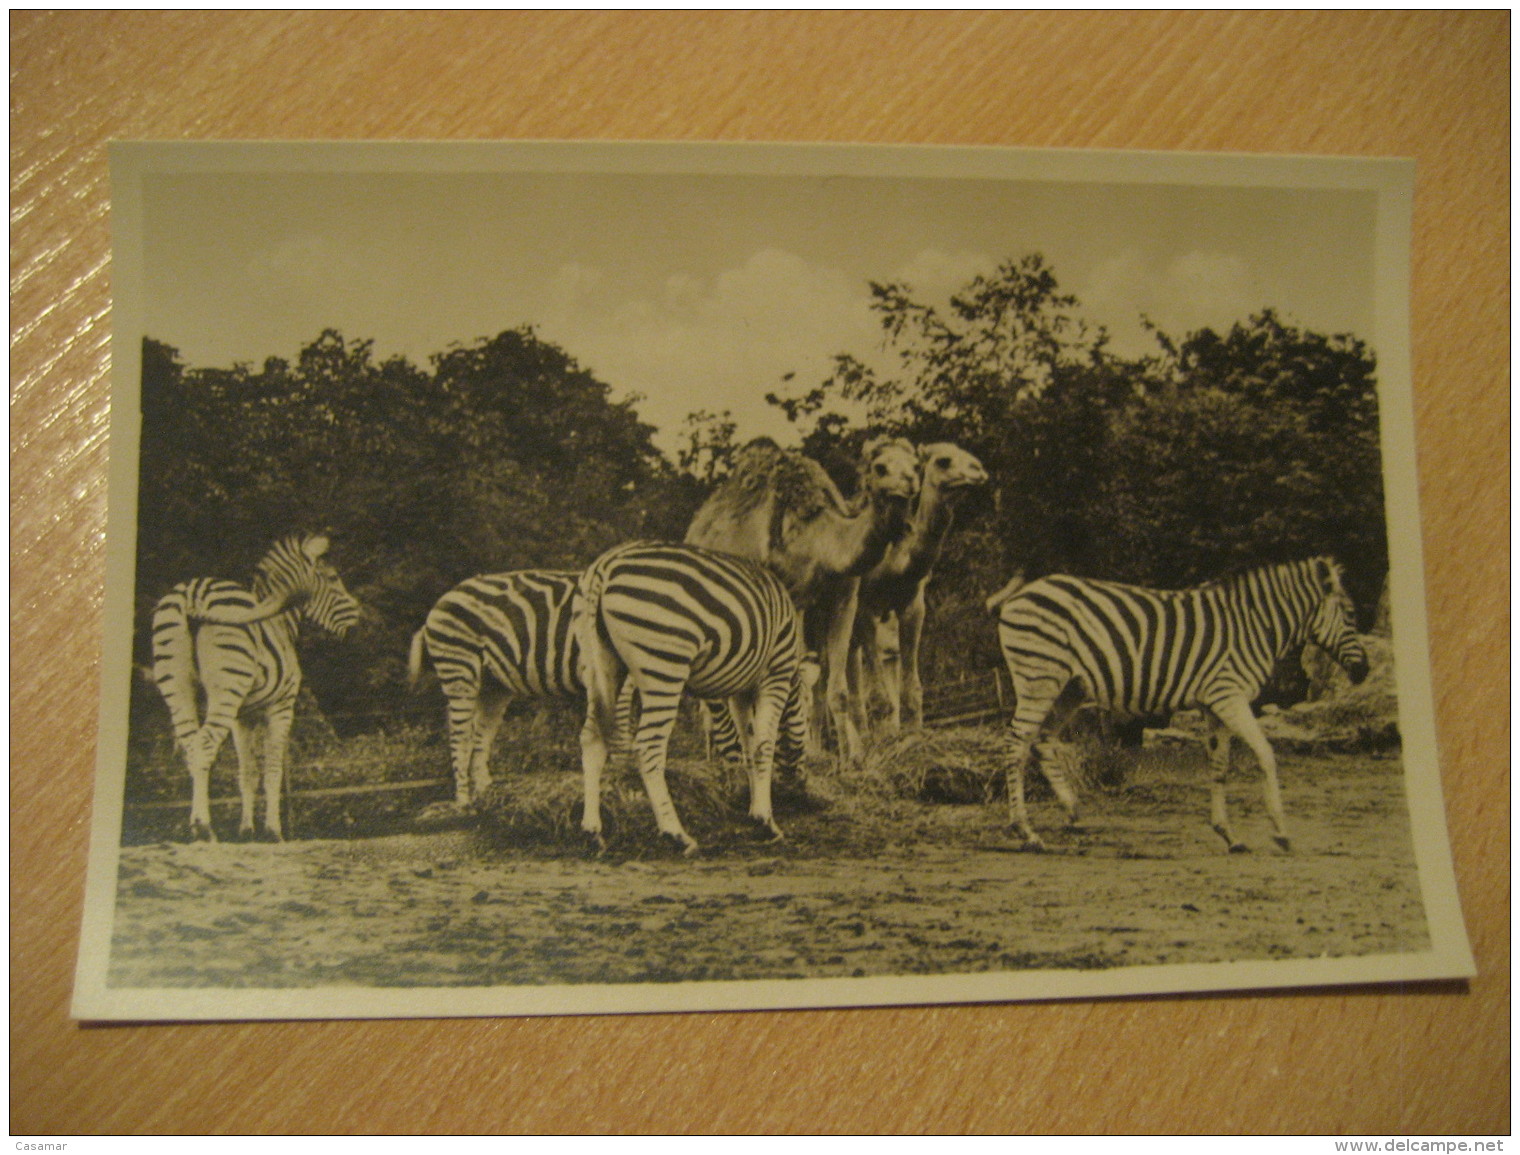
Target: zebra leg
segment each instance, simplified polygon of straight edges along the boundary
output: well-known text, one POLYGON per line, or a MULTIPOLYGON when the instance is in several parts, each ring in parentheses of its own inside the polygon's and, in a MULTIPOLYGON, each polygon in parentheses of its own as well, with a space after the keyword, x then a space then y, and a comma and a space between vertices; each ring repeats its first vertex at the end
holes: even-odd
POLYGON ((601 778, 607 761, 610 742, 617 729, 617 703, 623 669, 616 654, 603 643, 594 614, 588 613, 577 629, 582 656, 582 673, 586 686, 587 710, 580 736, 583 780, 583 802, 582 829, 598 853, 605 852, 600 805, 601 778))
POLYGON ((293 698, 287 703, 274 705, 269 708, 264 728, 263 779, 265 802, 265 821, 262 836, 264 840, 276 842, 283 841, 282 818, 282 795, 288 746, 295 704, 293 698))
POLYGON ((1074 829, 1080 825, 1080 807, 1072 777, 1067 774, 1067 767, 1073 764, 1079 756, 1073 747, 1059 740, 1070 722, 1083 703, 1083 695, 1075 683, 1070 683, 1057 698, 1044 719, 1041 727, 1050 738, 1035 745, 1040 755, 1041 769, 1067 815, 1067 829, 1074 829))
POLYGON ((751 791, 749 817, 767 831, 772 842, 783 840, 784 835, 774 820, 771 792, 772 777, 779 730, 784 705, 791 688, 790 675, 785 681, 763 686, 754 705, 754 747, 752 752, 751 791))
POLYGON ((262 721, 256 723, 248 723, 239 718, 234 720, 232 727, 232 736, 239 766, 239 787, 241 799, 241 817, 237 836, 240 841, 253 840, 261 753, 262 721))
POLYGON ((1016 707, 1009 725, 1006 770, 1010 825, 1021 835, 1027 848, 1033 850, 1045 850, 1045 844, 1034 831, 1029 819, 1025 795, 1025 780, 1031 751, 1046 718, 1060 695, 1036 693, 1036 680, 1024 677, 1010 667, 1016 694, 1016 707))
POLYGON ((636 689, 631 679, 626 679, 623 684, 616 700, 616 720, 609 753, 610 758, 621 761, 630 751, 632 738, 637 729, 638 710, 636 696, 636 689))
POLYGON ((1050 785, 1067 816, 1067 829, 1077 829, 1080 825, 1080 805, 1067 768, 1078 756, 1069 743, 1059 742, 1052 738, 1038 741, 1034 747, 1039 756, 1040 769, 1050 785))
POLYGON ((601 778, 607 760, 608 746, 604 736, 604 726, 596 717, 596 707, 588 704, 588 714, 581 731, 580 739, 582 755, 583 793, 582 829, 594 844, 598 853, 605 851, 606 845, 602 832, 600 805, 601 778))
POLYGON ((480 691, 479 670, 470 670, 441 683, 446 697, 446 716, 451 764, 456 788, 455 805, 462 810, 470 805, 472 793, 472 779, 471 774, 480 691))
POLYGON ((1206 742, 1211 767, 1210 798, 1211 827, 1225 842, 1230 853, 1245 853, 1250 848, 1236 839, 1230 827, 1227 813, 1226 786, 1231 757, 1232 732, 1216 711, 1211 709, 1208 713, 1209 729, 1206 742))
POLYGON ((1282 803, 1275 754, 1244 698, 1232 698, 1211 708, 1223 725, 1243 740, 1255 756, 1262 770, 1265 805, 1274 829, 1274 840, 1282 850, 1291 850, 1291 841, 1287 833, 1284 809, 1282 803))
POLYGON ((492 782, 489 760, 493 744, 511 696, 503 687, 482 687, 476 706, 468 766, 470 797, 463 805, 477 804, 492 782))
POLYGON ((193 841, 217 841, 211 818, 209 803, 209 784, 210 772, 228 732, 219 725, 201 726, 185 743, 183 749, 192 784, 192 797, 190 817, 190 834, 193 841))
POLYGON ((744 765, 747 759, 744 739, 735 720, 735 715, 729 703, 723 700, 702 702, 701 716, 705 721, 708 740, 708 762, 720 757, 731 765, 744 765))
POLYGON ((699 845, 682 827, 669 792, 665 774, 669 740, 679 708, 680 688, 673 693, 663 687, 656 690, 640 689, 641 715, 635 746, 638 766, 659 830, 678 845, 686 857, 696 856, 699 845))

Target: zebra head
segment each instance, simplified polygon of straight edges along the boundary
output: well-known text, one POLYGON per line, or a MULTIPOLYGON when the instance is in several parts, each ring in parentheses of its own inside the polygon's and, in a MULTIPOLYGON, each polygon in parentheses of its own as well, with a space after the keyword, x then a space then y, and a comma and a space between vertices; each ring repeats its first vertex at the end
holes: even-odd
POLYGON ((360 605, 347 590, 337 572, 325 556, 331 542, 325 535, 297 535, 280 541, 258 565, 255 581, 256 592, 263 596, 283 596, 290 608, 298 610, 307 620, 338 637, 344 636, 360 617, 360 605))
POLYGON ((1353 684, 1359 684, 1368 676, 1369 664, 1365 649, 1355 629, 1354 606, 1344 589, 1341 569, 1331 558, 1319 557, 1309 564, 1321 596, 1307 623, 1307 638, 1325 650, 1345 669, 1353 684))

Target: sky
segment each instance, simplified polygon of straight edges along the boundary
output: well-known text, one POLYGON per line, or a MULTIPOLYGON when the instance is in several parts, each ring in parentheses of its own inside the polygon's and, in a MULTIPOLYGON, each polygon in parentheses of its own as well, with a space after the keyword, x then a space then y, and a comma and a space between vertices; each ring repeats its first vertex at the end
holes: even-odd
POLYGON ((290 171, 150 173, 143 182, 143 334, 175 346, 188 366, 215 367, 295 355, 326 328, 373 341, 379 357, 401 354, 424 366, 431 354, 529 323, 624 397, 633 394, 662 447, 671 451, 688 412, 732 410, 741 440, 766 432, 785 442, 796 437, 763 395, 816 385, 840 351, 889 367, 879 325, 869 308, 869 281, 906 281, 917 299, 940 306, 975 276, 1032 251, 1042 254, 1085 321, 1108 329, 1114 350, 1128 356, 1155 350, 1142 316, 1175 337, 1204 326, 1224 328, 1267 306, 1307 329, 1372 337, 1375 207, 1373 193, 1352 190, 991 179, 707 174, 290 171))

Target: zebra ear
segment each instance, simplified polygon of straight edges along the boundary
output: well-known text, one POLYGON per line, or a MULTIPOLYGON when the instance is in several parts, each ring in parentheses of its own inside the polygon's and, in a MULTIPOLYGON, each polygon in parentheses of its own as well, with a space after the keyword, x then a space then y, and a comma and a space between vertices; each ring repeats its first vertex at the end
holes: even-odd
POLYGON ((305 539, 302 544, 303 553, 313 562, 319 560, 327 551, 330 545, 330 539, 325 535, 314 535, 305 539))

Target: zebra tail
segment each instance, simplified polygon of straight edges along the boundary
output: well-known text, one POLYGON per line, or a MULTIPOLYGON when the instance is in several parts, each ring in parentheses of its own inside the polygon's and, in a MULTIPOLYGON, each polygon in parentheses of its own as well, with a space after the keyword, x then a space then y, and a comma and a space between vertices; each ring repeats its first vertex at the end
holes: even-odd
POLYGON ((158 602, 152 618, 153 651, 150 678, 162 694, 169 709, 177 740, 182 741, 199 726, 196 691, 197 681, 194 635, 184 589, 178 588, 158 602))
POLYGON ((1025 585, 1024 574, 1021 569, 998 591, 986 599, 985 605, 988 612, 994 614, 998 613, 1002 605, 1013 597, 1025 585))
POLYGON ((408 678, 407 687, 409 692, 417 693, 420 688, 424 672, 424 663, 426 655, 425 642, 425 626, 416 631, 412 637, 409 648, 408 665, 408 678))

